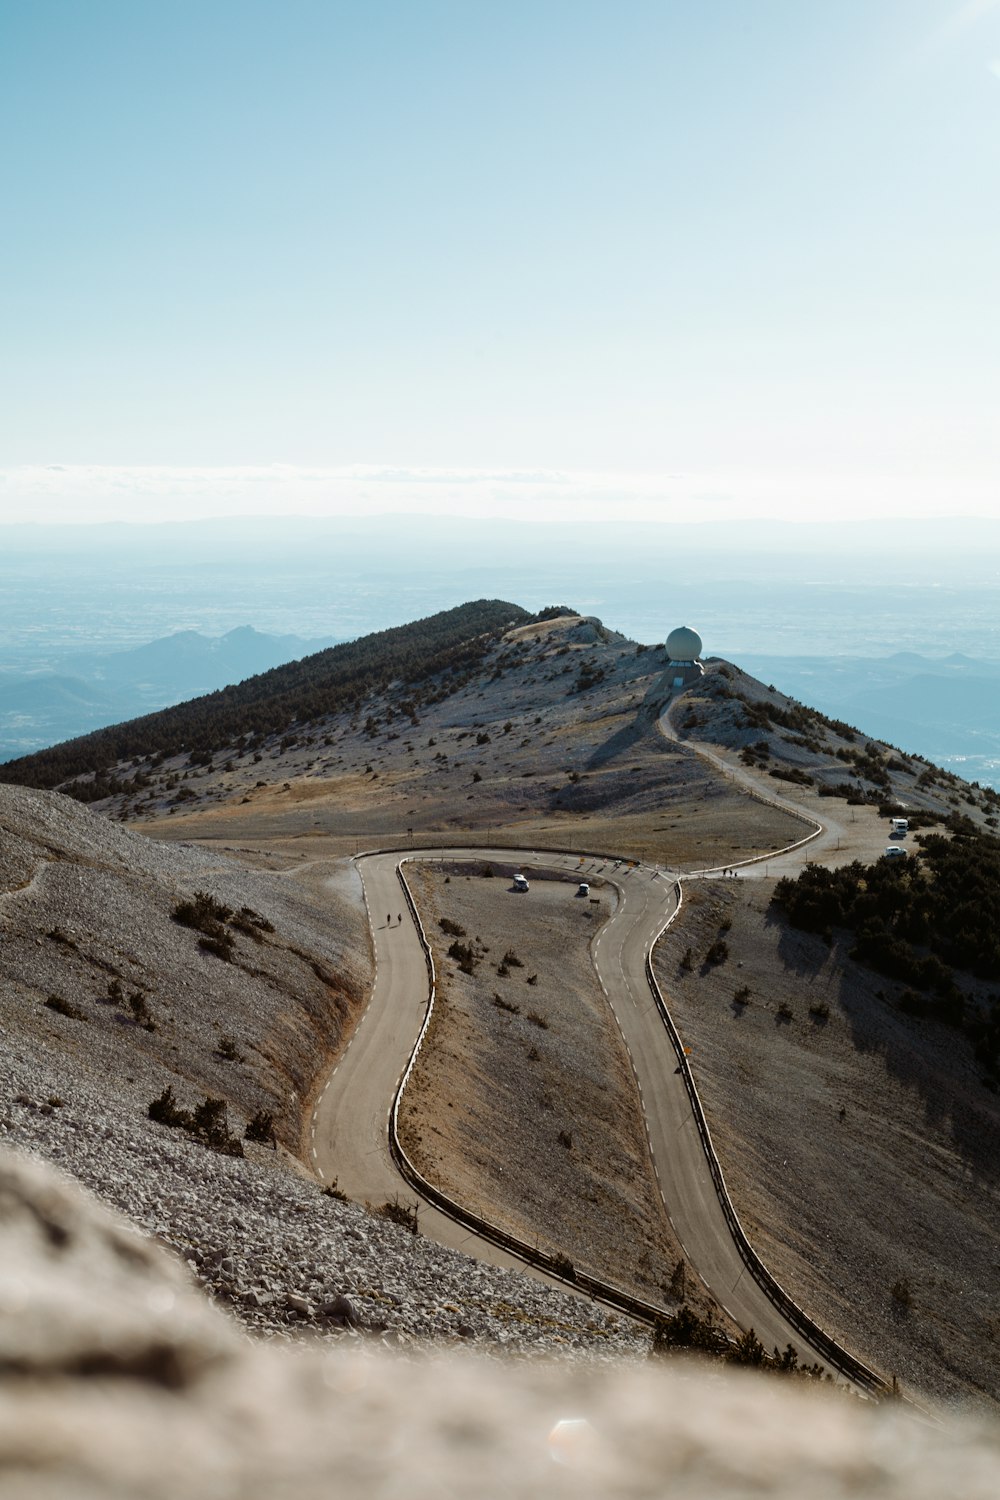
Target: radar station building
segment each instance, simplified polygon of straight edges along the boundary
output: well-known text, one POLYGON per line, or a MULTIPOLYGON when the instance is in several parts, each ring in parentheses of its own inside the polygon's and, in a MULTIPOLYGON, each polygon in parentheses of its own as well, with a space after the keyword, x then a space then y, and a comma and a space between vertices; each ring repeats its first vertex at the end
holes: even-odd
POLYGON ((676 691, 703 677, 704 669, 700 660, 703 644, 699 634, 688 627, 682 626, 671 631, 666 641, 666 649, 669 660, 666 676, 671 688, 676 691))

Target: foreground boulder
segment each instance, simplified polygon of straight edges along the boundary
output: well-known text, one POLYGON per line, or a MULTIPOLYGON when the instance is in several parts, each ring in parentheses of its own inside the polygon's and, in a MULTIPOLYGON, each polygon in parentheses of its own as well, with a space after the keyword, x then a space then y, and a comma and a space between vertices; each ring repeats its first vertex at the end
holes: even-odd
POLYGON ((1000 1429, 973 1420, 933 1426, 894 1408, 871 1409, 840 1396, 761 1377, 727 1378, 697 1366, 614 1366, 481 1362, 456 1356, 418 1361, 320 1345, 290 1349, 251 1343, 198 1293, 180 1264, 113 1218, 82 1192, 34 1160, 0 1152, 0 1494, 29 1500, 208 1497, 216 1500, 261 1500, 441 1496, 691 1497, 800 1496, 922 1500, 947 1494, 992 1500, 1000 1488, 1000 1429))

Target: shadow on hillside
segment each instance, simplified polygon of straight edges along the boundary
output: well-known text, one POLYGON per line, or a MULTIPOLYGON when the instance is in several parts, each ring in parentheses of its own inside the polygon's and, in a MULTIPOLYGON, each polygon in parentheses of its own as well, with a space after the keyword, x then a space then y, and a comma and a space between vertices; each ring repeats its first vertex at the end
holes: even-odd
POLYGON ((890 1075, 916 1094, 926 1122, 950 1138, 975 1177, 1000 1183, 1000 1098, 986 1090, 965 1034, 941 1023, 903 1015, 895 1003, 902 987, 855 962, 850 955, 853 940, 848 933, 836 933, 831 946, 815 933, 806 933, 789 926, 778 908, 769 905, 764 918, 785 969, 809 986, 822 986, 822 1000, 839 1006, 858 1052, 879 1055, 890 1075))
POLYGON ((830 960, 831 950, 819 937, 791 928, 776 908, 769 906, 764 917, 765 927, 776 934, 776 950, 786 970, 804 979, 815 980, 830 960))
POLYGON ((606 767, 627 752, 633 750, 640 741, 648 737, 649 727, 638 716, 627 725, 612 735, 602 744, 596 747, 585 764, 586 770, 596 770, 606 767))
POLYGON ((776 948, 786 967, 811 985, 827 970, 822 995, 832 1008, 835 1002, 850 1029, 852 1043, 860 1053, 879 1056, 891 1077, 914 1093, 913 1109, 921 1108, 924 1121, 948 1137, 974 1176, 991 1183, 1000 1181, 1000 1099, 983 1087, 968 1039, 960 1031, 929 1020, 919 1020, 902 1014, 893 1003, 900 987, 856 963, 849 956, 851 938, 837 935, 831 948, 820 937, 789 928, 778 912, 768 911, 766 925, 780 928, 776 948))

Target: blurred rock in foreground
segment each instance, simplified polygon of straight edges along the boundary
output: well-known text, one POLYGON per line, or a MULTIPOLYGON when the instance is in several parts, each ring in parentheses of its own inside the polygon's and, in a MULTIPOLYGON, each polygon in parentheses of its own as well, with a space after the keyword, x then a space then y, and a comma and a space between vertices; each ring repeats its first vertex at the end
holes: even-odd
POLYGON ((924 1424, 897 1409, 870 1409, 840 1397, 767 1379, 726 1378, 694 1366, 605 1369, 572 1365, 378 1357, 358 1346, 291 1349, 250 1343, 194 1289, 178 1263, 114 1219, 84 1193, 34 1160, 0 1153, 0 1495, 26 1500, 104 1500, 131 1497, 220 1500, 421 1497, 677 1497, 877 1497, 881 1500, 993 1499, 1000 1489, 1000 1430, 978 1423, 924 1424))

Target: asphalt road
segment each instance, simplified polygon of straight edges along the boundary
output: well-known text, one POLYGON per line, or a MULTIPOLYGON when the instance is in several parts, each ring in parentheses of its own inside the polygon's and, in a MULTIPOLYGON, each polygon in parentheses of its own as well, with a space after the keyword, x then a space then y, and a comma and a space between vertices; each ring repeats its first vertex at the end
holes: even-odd
MULTIPOLYGON (((522 851, 515 856, 526 870, 541 866, 603 877, 619 889, 619 905, 592 942, 595 969, 629 1049, 639 1086, 655 1169, 668 1213, 691 1268, 740 1328, 753 1328, 767 1348, 793 1343, 803 1358, 819 1358, 778 1311, 745 1268, 723 1215, 672 1046, 646 981, 645 962, 651 946, 675 914, 674 873, 646 865, 633 866, 542 851, 522 851)), ((416 1195, 396 1170, 389 1146, 392 1104, 427 1011, 428 979, 424 952, 397 874, 402 855, 377 853, 358 858, 367 902, 375 955, 375 981, 370 1000, 350 1043, 330 1077, 317 1104, 312 1125, 312 1161, 317 1174, 353 1198, 376 1205, 396 1197, 412 1205, 416 1195)), ((794 873, 809 860, 835 865, 855 857, 876 858, 885 846, 884 826, 873 816, 844 815, 823 805, 823 824, 804 825, 801 844, 742 866, 743 877, 794 873)), ((419 1202, 420 1233, 491 1263, 525 1268, 523 1263, 425 1202, 419 1202)), ((735 760, 698 745, 697 752, 756 795, 796 813, 814 816, 810 797, 797 801, 773 793, 735 760)), ((496 859, 496 851, 461 848, 420 851, 420 859, 496 859)), ((709 878, 718 871, 702 871, 683 878, 709 878)), ((674 737, 665 716, 660 729, 674 737)))
MULTIPOLYGON (((541 852, 521 855, 524 866, 561 867, 611 880, 619 890, 619 906, 594 940, 593 955, 598 977, 618 1020, 636 1071, 655 1168, 667 1210, 690 1266, 740 1327, 753 1327, 767 1347, 794 1344, 804 1357, 803 1339, 784 1319, 745 1269, 721 1209, 673 1049, 644 976, 647 951, 675 910, 673 881, 649 867, 619 867, 541 852)), ((352 1198, 378 1204, 395 1197, 412 1204, 415 1194, 398 1173, 389 1148, 389 1110, 424 1018, 428 992, 425 957, 414 924, 410 920, 397 877, 398 855, 372 855, 360 860, 373 932, 377 971, 370 1003, 348 1048, 327 1083, 313 1118, 312 1164, 324 1181, 334 1180, 352 1198)), ((520 1261, 424 1202, 419 1209, 421 1233, 495 1264, 522 1266, 520 1261)), ((490 858, 489 850, 424 851, 421 857, 490 858)))

